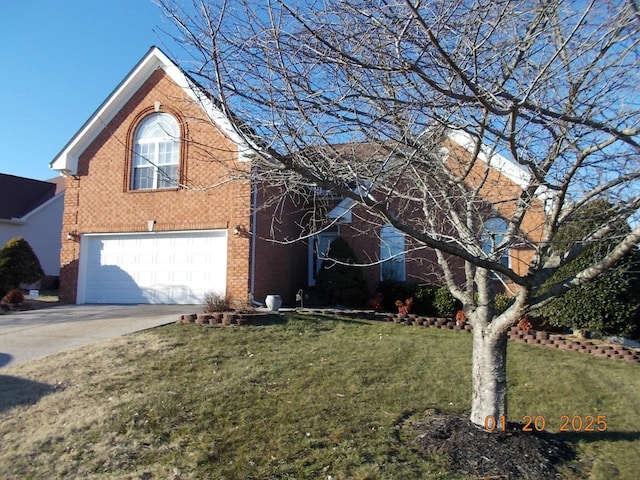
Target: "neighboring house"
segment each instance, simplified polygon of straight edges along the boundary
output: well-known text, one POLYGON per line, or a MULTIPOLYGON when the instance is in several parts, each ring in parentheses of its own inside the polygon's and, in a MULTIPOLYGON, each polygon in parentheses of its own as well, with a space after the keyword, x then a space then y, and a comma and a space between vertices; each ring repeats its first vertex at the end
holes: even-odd
POLYGON ((12 238, 23 237, 29 244, 37 256, 46 276, 58 276, 60 272, 60 257, 62 222, 64 199, 64 182, 54 179, 47 181, 42 181, 5 174, 0 174, 0 247, 12 238))
MULTIPOLYGON (((273 189, 253 184, 245 174, 251 167, 251 156, 215 103, 159 49, 153 46, 53 160, 50 166, 66 177, 66 188, 61 257, 60 296, 64 301, 82 303, 201 303, 206 292, 218 292, 239 300, 251 298, 262 303, 267 294, 281 294, 286 305, 294 302, 297 290, 311 288, 329 242, 339 234, 347 237, 357 251, 373 251, 390 260, 382 265, 399 280, 419 273, 401 254, 408 241, 396 231, 381 225, 382 245, 376 236, 357 236, 359 215, 351 215, 354 205, 346 200, 331 198, 327 216, 336 218, 335 226, 305 242, 283 243, 267 241, 274 230, 280 238, 297 239, 308 217, 310 205, 297 204, 294 198, 270 207, 273 189)), ((381 277, 380 265, 367 269, 371 289, 381 277)), ((450 148, 461 148, 458 141, 450 148)))

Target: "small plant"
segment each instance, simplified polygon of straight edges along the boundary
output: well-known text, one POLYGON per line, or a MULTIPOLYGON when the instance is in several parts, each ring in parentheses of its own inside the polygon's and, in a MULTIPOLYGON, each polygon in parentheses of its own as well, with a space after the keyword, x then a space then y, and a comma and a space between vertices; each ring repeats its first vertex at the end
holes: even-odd
POLYGON ((24 295, 21 290, 16 288, 11 290, 2 298, 2 302, 6 304, 10 304, 15 305, 22 304, 24 301, 24 295))
POLYGON ((524 315, 520 320, 518 324, 519 329, 523 330, 524 332, 528 332, 531 328, 532 326, 531 319, 528 315, 524 315))
POLYGON ((252 304, 250 299, 243 301, 236 301, 232 302, 233 310, 241 314, 251 314, 256 312, 255 308, 252 304))
POLYGON ((463 310, 459 310, 456 312, 455 319, 457 324, 460 325, 465 324, 467 321, 467 317, 464 311, 463 310))
POLYGON ((398 313, 404 315, 408 314, 410 310, 413 303, 413 298, 409 298, 404 302, 400 301, 402 300, 398 300, 394 303, 398 308, 398 313))
POLYGON ((216 292, 207 292, 204 299, 205 305, 205 313, 212 313, 223 312, 231 310, 232 298, 228 295, 224 295, 220 293, 216 292))

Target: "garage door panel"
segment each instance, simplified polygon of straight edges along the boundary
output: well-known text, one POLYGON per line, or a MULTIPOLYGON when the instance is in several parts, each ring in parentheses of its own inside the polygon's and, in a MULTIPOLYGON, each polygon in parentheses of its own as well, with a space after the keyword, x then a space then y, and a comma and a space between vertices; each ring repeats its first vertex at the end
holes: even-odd
POLYGON ((88 236, 83 239, 81 251, 81 273, 78 302, 83 303, 156 303, 178 304, 201 303, 207 291, 225 292, 226 282, 226 256, 227 242, 226 231, 202 232, 161 233, 100 236, 88 236))

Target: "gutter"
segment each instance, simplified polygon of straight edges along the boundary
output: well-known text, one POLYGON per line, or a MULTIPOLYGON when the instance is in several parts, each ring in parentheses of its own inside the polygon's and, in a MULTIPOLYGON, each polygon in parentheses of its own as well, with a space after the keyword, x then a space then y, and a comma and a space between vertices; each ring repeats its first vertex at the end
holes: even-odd
POLYGON ((14 218, 16 217, 9 219, 0 218, 0 223, 16 225, 24 225, 28 222, 23 218, 25 217, 19 218, 14 218))

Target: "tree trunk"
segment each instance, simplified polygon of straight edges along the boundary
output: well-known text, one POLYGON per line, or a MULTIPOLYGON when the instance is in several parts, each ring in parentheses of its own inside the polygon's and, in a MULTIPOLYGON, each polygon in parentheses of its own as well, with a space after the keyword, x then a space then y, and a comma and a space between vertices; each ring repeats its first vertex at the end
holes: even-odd
POLYGON ((472 391, 472 406, 470 420, 480 427, 499 430, 501 426, 501 416, 506 423, 507 407, 506 363, 507 343, 507 334, 494 332, 489 325, 483 327, 474 325, 473 334, 472 391), (493 421, 487 417, 493 417, 493 421))

